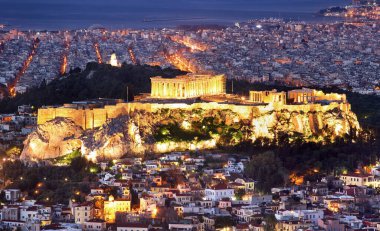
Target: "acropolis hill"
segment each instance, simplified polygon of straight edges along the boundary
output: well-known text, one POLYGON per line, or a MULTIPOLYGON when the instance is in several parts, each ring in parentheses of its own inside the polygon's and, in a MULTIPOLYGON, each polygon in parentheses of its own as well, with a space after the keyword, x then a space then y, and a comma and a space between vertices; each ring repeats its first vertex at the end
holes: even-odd
POLYGON ((151 94, 143 94, 131 103, 120 100, 103 99, 75 102, 57 107, 43 107, 38 110, 38 129, 26 139, 22 158, 41 159, 55 158, 69 153, 79 148, 84 156, 94 160, 117 158, 129 153, 140 154, 147 152, 155 152, 159 153, 177 150, 194 150, 215 148, 217 144, 228 145, 233 145, 243 141, 254 141, 264 138, 275 141, 285 134, 289 137, 289 142, 296 137, 301 137, 304 141, 321 142, 327 139, 333 140, 337 137, 356 134, 360 129, 356 116, 351 110, 344 94, 326 94, 321 91, 306 88, 294 90, 288 92, 268 91, 250 91, 247 98, 231 94, 226 94, 226 79, 224 75, 199 75, 191 74, 174 78, 151 77, 151 94))

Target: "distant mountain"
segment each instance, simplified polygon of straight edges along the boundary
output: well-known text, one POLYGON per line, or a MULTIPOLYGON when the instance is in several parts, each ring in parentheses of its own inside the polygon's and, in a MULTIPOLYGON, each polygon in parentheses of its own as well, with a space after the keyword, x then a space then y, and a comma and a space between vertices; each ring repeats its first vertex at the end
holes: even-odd
POLYGON ((80 100, 100 98, 112 98, 127 99, 127 86, 128 88, 128 99, 133 100, 134 95, 146 92, 150 92, 150 77, 155 76, 173 77, 177 75, 185 74, 184 72, 168 68, 164 69, 157 66, 123 64, 121 67, 113 67, 107 64, 100 64, 93 62, 87 64, 86 68, 82 71, 78 68, 73 70, 68 74, 54 80, 48 84, 44 81, 37 87, 30 89, 25 94, 20 94, 13 98, 7 98, 0 101, 0 113, 16 112, 17 106, 27 104, 35 106, 37 108, 46 105, 55 105, 80 100))

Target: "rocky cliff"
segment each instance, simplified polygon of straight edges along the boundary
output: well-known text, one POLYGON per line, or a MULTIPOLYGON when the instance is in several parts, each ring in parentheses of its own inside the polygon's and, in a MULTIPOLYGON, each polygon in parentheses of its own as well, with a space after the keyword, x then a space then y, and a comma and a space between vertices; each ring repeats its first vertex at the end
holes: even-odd
POLYGON ((74 150, 76 150, 81 147, 81 139, 83 132, 82 128, 78 126, 72 121, 68 119, 62 118, 58 118, 42 125, 39 125, 35 131, 30 134, 24 142, 24 148, 20 158, 25 159, 49 159, 54 158, 71 153, 74 150))
POLYGON ((208 110, 200 109, 189 110, 175 109, 162 109, 152 113, 144 111, 136 111, 127 116, 120 116, 107 122, 99 128, 84 131, 68 119, 57 118, 39 126, 36 131, 30 134, 26 140, 22 155, 22 159, 46 159, 60 157, 80 148, 83 155, 93 160, 105 160, 117 158, 127 154, 142 154, 146 152, 155 152, 159 153, 177 150, 190 150, 214 148, 217 144, 226 145, 234 145, 244 141, 270 140, 276 142, 292 142, 297 139, 314 142, 323 142, 327 139, 333 140, 338 137, 357 134, 360 129, 355 113, 347 112, 336 108, 325 112, 315 111, 300 111, 276 110, 249 116, 249 119, 243 118, 229 109, 218 110, 212 109, 208 110))

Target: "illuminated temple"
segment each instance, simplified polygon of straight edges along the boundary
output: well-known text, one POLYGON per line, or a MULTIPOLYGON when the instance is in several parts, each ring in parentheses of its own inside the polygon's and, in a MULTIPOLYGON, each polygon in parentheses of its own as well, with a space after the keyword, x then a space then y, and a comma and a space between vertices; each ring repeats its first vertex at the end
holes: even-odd
POLYGON ((180 99, 193 98, 202 96, 213 95, 226 94, 226 80, 225 75, 203 75, 187 74, 189 75, 178 76, 174 78, 163 78, 159 76, 151 78, 151 98, 172 99, 180 99))
POLYGON ((75 102, 61 106, 51 106, 39 108, 38 113, 38 125, 59 117, 69 118, 84 129, 91 129, 99 127, 106 123, 107 120, 115 118, 121 115, 127 115, 135 111, 155 112, 164 109, 173 109, 192 110, 196 108, 223 110, 229 109, 242 117, 240 118, 249 119, 251 116, 276 110, 301 111, 307 112, 312 111, 326 111, 338 108, 346 112, 350 111, 350 105, 347 101, 345 95, 332 93, 326 94, 321 91, 306 88, 298 89, 287 92, 279 92, 275 90, 269 91, 250 91, 248 99, 235 94, 226 94, 226 79, 225 75, 207 75, 187 74, 189 75, 178 76, 174 78, 151 77, 151 93, 142 95, 135 97, 133 102, 126 102, 122 100, 102 99, 91 100, 75 102))

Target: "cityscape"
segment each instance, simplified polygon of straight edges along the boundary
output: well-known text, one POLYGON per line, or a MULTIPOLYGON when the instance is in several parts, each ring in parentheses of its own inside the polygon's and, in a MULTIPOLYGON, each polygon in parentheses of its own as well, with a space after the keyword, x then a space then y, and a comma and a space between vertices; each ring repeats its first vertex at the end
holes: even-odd
POLYGON ((183 29, 137 30, 108 31, 102 28, 74 31, 44 32, 23 32, 15 30, 2 34, 2 54, 0 83, 6 84, 14 78, 15 92, 25 92, 27 88, 38 85, 44 78, 47 82, 78 67, 83 69, 88 62, 95 61, 101 63, 109 62, 111 54, 115 53, 119 64, 125 63, 156 65, 163 67, 173 67, 194 73, 225 73, 229 78, 244 79, 253 82, 275 81, 294 86, 315 86, 320 87, 335 86, 364 94, 378 94, 379 81, 377 77, 379 66, 378 57, 380 53, 378 28, 375 22, 366 24, 354 23, 345 23, 313 24, 294 22, 288 23, 281 20, 274 19, 270 20, 254 20, 222 29, 187 30, 183 29))
POLYGON ((0 19, 0 230, 135 231, 171 230, 176 231, 323 231, 380 231, 380 1, 364 0, 301 3, 291 0, 285 9, 280 0, 271 0, 263 4, 224 0, 212 2, 190 0, 179 4, 166 0, 156 0, 149 9, 144 2, 128 1, 124 2, 96 0, 84 3, 48 3, 38 0, 34 6, 23 0, 4 2, 0 19), (126 6, 137 12, 128 16, 119 12, 126 6), (181 16, 166 11, 189 7, 181 16), (123 26, 115 19, 133 23, 137 26, 123 26), (99 20, 91 19, 94 8, 99 12, 99 20), (136 17, 141 14, 145 16, 136 24, 136 17), (105 25, 99 22, 103 16, 105 25))

